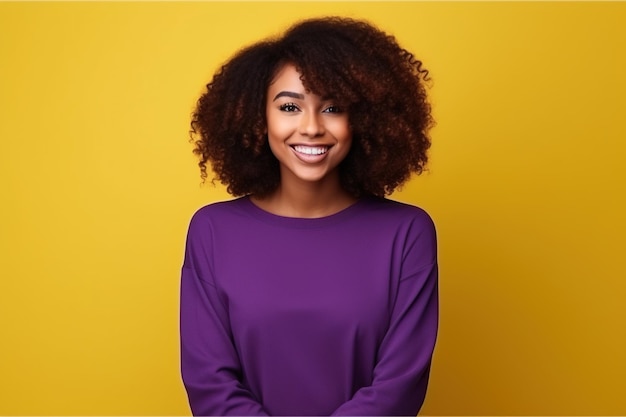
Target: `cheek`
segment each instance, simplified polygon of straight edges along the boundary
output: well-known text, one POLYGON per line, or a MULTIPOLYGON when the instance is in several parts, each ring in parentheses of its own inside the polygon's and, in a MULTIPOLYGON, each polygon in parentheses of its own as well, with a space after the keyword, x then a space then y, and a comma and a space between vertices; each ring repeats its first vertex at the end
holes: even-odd
POLYGON ((345 131, 346 134, 342 136, 337 138, 338 140, 340 152, 337 155, 342 162, 347 156, 349 154, 352 147, 353 139, 350 131, 345 131))
POLYGON ((291 134, 294 130, 294 125, 292 121, 288 119, 283 117, 279 117, 268 115, 267 120, 267 131, 268 135, 272 135, 275 140, 282 140, 291 134))
POLYGON ((341 142, 347 146, 351 146, 353 136, 350 128, 346 123, 345 125, 341 125, 336 131, 337 132, 336 136, 341 142))
POLYGON ((270 127, 268 131, 267 137, 268 143, 270 150, 274 156, 274 157, 281 161, 289 150, 285 143, 284 136, 274 130, 270 127))
POLYGON ((339 120, 337 120, 334 125, 333 128, 335 132, 337 138, 341 138, 342 141, 346 142, 350 142, 352 138, 352 130, 349 122, 347 118, 339 120))
POLYGON ((276 153, 278 146, 276 137, 273 134, 271 130, 269 131, 268 132, 268 144, 272 153, 276 154, 276 153))

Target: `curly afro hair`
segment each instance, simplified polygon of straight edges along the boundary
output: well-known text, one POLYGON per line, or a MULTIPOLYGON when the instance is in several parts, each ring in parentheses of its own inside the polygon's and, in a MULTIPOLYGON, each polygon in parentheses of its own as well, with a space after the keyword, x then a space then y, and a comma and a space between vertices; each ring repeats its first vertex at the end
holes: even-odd
POLYGON ((211 166, 220 182, 224 184, 232 196, 253 194, 261 198, 276 190, 280 182, 279 164, 269 148, 266 133, 266 97, 268 88, 274 77, 286 63, 293 64, 302 76, 303 86, 316 95, 338 99, 341 107, 347 109, 353 136, 351 149, 339 167, 341 186, 355 198, 366 195, 385 196, 409 179, 412 173, 420 174, 425 167, 430 140, 428 133, 433 124, 426 92, 428 72, 412 54, 399 46, 395 39, 367 22, 339 17, 327 17, 302 21, 289 28, 282 36, 261 41, 240 51, 218 70, 197 103, 191 122, 191 133, 203 180, 207 178, 207 163, 211 166))

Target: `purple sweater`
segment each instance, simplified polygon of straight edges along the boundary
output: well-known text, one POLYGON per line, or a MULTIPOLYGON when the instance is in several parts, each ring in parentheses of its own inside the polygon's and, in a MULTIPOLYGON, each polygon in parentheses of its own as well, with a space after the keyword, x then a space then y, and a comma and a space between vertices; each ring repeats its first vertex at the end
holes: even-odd
POLYGON ((264 211, 244 197, 232 201, 212 204, 200 209, 192 218, 188 234, 181 284, 181 340, 182 374, 193 415, 416 415, 424 401, 438 322, 436 238, 433 222, 424 211, 416 207, 380 198, 365 198, 335 215, 312 219, 281 217, 264 211))

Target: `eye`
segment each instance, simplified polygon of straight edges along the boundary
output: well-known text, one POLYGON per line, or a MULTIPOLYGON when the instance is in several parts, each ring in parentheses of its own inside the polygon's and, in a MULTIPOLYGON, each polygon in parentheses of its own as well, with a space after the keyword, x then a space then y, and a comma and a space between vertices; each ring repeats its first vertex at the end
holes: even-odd
POLYGON ((341 107, 335 105, 331 105, 324 109, 323 112, 328 113, 343 113, 343 111, 341 107))
POLYGON ((295 112, 299 110, 299 108, 293 103, 286 103, 281 105, 280 104, 279 108, 281 111, 288 112, 295 112))

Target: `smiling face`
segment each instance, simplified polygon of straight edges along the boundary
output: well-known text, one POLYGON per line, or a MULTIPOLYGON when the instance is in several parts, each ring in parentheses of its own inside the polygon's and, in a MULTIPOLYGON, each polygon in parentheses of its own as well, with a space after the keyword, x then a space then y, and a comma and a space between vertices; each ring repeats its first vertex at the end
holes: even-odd
POLYGON ((284 186, 286 181, 305 182, 332 182, 336 185, 339 181, 338 167, 350 150, 352 135, 349 125, 348 115, 332 99, 322 98, 306 90, 295 67, 287 63, 277 74, 268 89, 266 108, 267 131, 270 148, 280 164, 281 182, 284 186))

